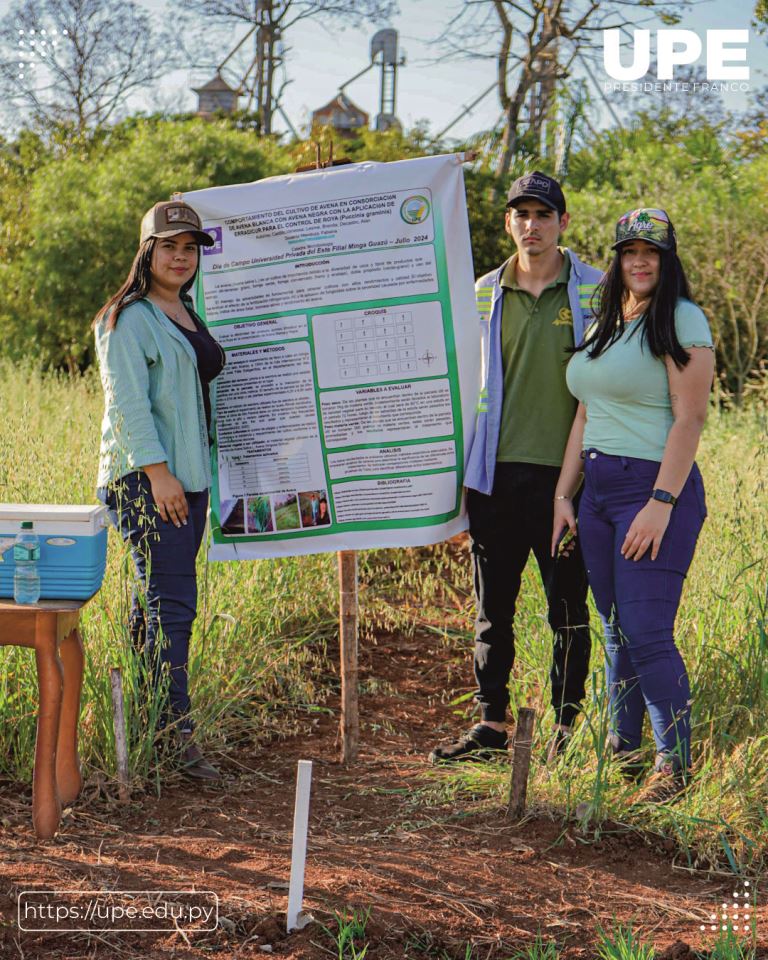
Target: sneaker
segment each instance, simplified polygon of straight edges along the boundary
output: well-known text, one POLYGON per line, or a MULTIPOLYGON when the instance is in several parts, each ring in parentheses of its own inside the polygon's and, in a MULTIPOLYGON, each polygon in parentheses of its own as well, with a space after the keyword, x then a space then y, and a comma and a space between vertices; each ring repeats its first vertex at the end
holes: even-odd
POLYGON ((500 732, 482 723, 476 725, 457 740, 452 742, 446 741, 434 748, 428 757, 431 763, 441 763, 461 761, 489 761, 497 759, 506 754, 508 749, 508 740, 506 732, 500 732))
POLYGON ((553 731, 548 742, 546 756, 546 763, 548 766, 553 764, 563 757, 567 750, 573 735, 573 728, 562 724, 555 724, 553 731))
POLYGON ((641 804, 661 804, 674 801, 687 788, 687 780, 686 773, 671 760, 663 758, 657 759, 654 770, 643 785, 631 799, 631 806, 637 806, 641 804))

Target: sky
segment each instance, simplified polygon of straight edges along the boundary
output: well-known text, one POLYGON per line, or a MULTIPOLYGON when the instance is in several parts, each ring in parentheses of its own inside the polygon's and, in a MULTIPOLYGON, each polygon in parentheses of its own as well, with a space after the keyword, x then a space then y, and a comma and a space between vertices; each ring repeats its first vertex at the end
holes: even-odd
MULTIPOLYGON (((406 54, 406 65, 399 70, 397 113, 406 129, 426 118, 434 135, 449 125, 468 105, 495 81, 494 60, 437 62, 438 49, 429 43, 462 5, 462 0, 400 0, 400 13, 389 25, 398 31, 401 51, 406 54)), ((285 38, 290 48, 287 72, 291 82, 284 95, 284 108, 295 127, 307 126, 312 111, 334 98, 339 86, 370 63, 370 39, 378 27, 372 26, 362 30, 340 29, 337 19, 322 27, 310 22, 298 23, 285 38)), ((704 34, 705 30, 748 28, 755 0, 702 0, 678 26, 704 34)), ((489 94, 473 111, 451 128, 449 136, 460 138, 497 125, 501 110, 495 91, 489 94)), ((374 69, 346 89, 346 95, 373 117, 378 112, 379 70, 374 69)), ((768 49, 764 39, 752 36, 747 58, 752 70, 752 86, 758 86, 768 81, 768 75, 758 76, 757 65, 768 61, 768 49)), ((210 78, 213 72, 198 68, 173 79, 180 91, 210 78)), ((146 8, 163 12, 166 0, 140 0, 146 8)), ((730 95, 724 102, 733 109, 744 106, 744 96, 730 95)), ((185 106, 194 107, 195 96, 185 92, 185 106)), ((495 50, 496 35, 490 38, 489 51, 495 50)), ((212 66, 221 52, 212 49, 212 66)), ((601 98, 594 86, 591 91, 595 98, 601 98)), ((238 40, 245 30, 241 28, 236 34, 238 40)), ((278 128, 286 128, 278 118, 278 128)), ((625 99, 633 94, 618 94, 625 99)))
MULTIPOLYGON (((406 129, 422 119, 428 121, 432 134, 437 134, 458 117, 459 113, 494 82, 495 66, 494 60, 434 62, 440 51, 428 41, 437 35, 451 16, 462 4, 462 0, 400 0, 400 13, 388 25, 398 30, 401 52, 405 54, 407 64, 399 69, 397 113, 406 129)), ((312 111, 335 97, 338 87, 370 63, 369 42, 379 25, 358 29, 343 28, 339 20, 326 20, 323 27, 318 21, 298 23, 286 36, 288 85, 282 102, 292 125, 304 133, 312 111)), ((197 101, 190 89, 207 81, 246 28, 238 26, 213 40, 199 63, 164 77, 160 103, 174 109, 193 110, 197 101)), ((703 37, 706 30, 748 28, 755 0, 704 0, 683 18, 680 28, 694 30, 703 37)), ((495 91, 449 130, 449 137, 461 138, 496 125, 500 117, 500 108, 495 91)), ((374 118, 378 108, 379 72, 377 67, 345 89, 347 96, 374 118)), ((767 83, 768 48, 765 39, 752 35, 748 51, 752 89, 767 83)), ((167 22, 170 8, 166 0, 137 0, 160 22, 167 22)), ((622 92, 609 95, 613 107, 641 104, 643 94, 622 92)), ((706 94, 721 100, 726 107, 737 110, 745 106, 744 93, 706 94)), ((138 97, 130 105, 136 109, 152 109, 149 99, 138 97)), ((608 79, 600 64, 595 73, 599 83, 608 79)), ((11 6, 10 0, 0 0, 0 12, 7 12, 11 6)), ((595 99, 602 102, 602 95, 593 85, 590 91, 595 99)), ((489 37, 489 52, 495 50, 497 35, 489 37)), ((606 106, 601 107, 603 123, 610 120, 606 106)), ((275 128, 285 130, 287 125, 278 117, 275 128)))

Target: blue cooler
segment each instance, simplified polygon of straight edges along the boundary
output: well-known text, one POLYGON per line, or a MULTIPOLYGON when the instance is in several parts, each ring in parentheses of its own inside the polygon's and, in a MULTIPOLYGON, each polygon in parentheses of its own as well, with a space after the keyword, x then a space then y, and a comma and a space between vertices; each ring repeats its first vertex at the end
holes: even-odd
POLYGON ((105 572, 107 548, 107 522, 106 508, 101 505, 0 504, 0 598, 12 598, 14 574, 13 543, 23 521, 32 521, 40 543, 40 558, 38 566, 41 585, 41 599, 88 599, 100 589, 105 572))

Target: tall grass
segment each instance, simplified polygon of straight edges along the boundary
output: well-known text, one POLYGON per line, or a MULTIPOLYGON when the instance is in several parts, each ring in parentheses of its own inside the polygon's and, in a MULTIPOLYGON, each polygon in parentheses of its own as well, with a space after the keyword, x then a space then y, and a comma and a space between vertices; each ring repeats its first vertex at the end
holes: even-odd
MULTIPOLYGON (((692 717, 695 778, 683 798, 676 804, 630 810, 628 800, 633 789, 618 776, 606 745, 608 715, 602 637, 593 630, 593 651, 585 708, 572 743, 563 761, 553 771, 538 763, 532 767, 530 795, 535 806, 572 816, 577 813, 584 827, 599 835, 603 821, 618 819, 675 838, 684 863, 718 865, 737 873, 764 867, 768 805, 768 397, 757 401, 745 410, 711 411, 698 457, 706 485, 709 512, 685 586, 675 634, 690 675, 693 697, 692 717)), ((368 623, 392 631, 438 630, 447 644, 471 654, 472 599, 467 546, 444 544, 427 550, 391 552, 389 572, 379 576, 377 597, 369 599, 368 623)), ((538 572, 532 560, 525 572, 517 606, 515 683, 511 687, 512 713, 525 704, 537 708, 537 747, 540 760, 553 717, 549 702, 548 672, 551 660, 551 634, 546 619, 546 606, 538 572)), ((433 795, 442 801, 452 788, 457 798, 480 791, 493 802, 505 802, 509 776, 504 768, 475 769, 439 772, 433 795)), ((457 731, 471 710, 471 687, 444 692, 457 714, 457 731)), ((652 737, 646 723, 646 757, 650 764, 654 751, 652 737)), ((377 555, 369 556, 371 566, 378 563, 377 555)), ((599 624, 593 607, 592 625, 599 624)))
MULTIPOLYGON (((760 867, 768 821, 768 621, 768 438, 766 407, 758 402, 746 410, 710 414, 699 458, 707 489, 709 514, 685 588, 676 633, 692 681, 695 779, 684 797, 673 806, 628 811, 626 786, 611 766, 604 746, 607 715, 601 641, 595 634, 587 705, 576 736, 563 762, 552 772, 534 763, 530 791, 533 805, 579 815, 597 833, 605 817, 624 819, 674 837, 691 862, 719 862, 737 873, 760 867)), ((288 731, 292 717, 319 709, 336 683, 335 666, 325 649, 336 633, 337 583, 333 555, 209 565, 202 554, 199 561, 200 603, 192 640, 190 667, 192 702, 201 733, 223 747, 288 731)), ((102 404, 101 389, 95 374, 76 379, 41 374, 33 367, 0 362, 0 499, 10 502, 93 502, 102 404)), ((470 658, 472 602, 467 544, 455 541, 425 549, 373 551, 360 554, 362 636, 388 631, 401 635, 429 631, 460 655, 470 658)), ((131 565, 119 538, 111 532, 107 574, 102 590, 84 609, 82 621, 87 656, 81 732, 82 754, 88 765, 111 777, 114 767, 108 667, 120 663, 126 673, 130 712, 138 717, 137 678, 126 627, 131 565)), ((532 563, 525 572, 516 618, 517 656, 512 711, 527 703, 537 708, 539 758, 551 723, 548 683, 551 640, 538 573, 532 563)), ((29 651, 0 647, 0 771, 27 780, 33 761, 36 679, 29 651)), ((507 775, 485 770, 469 793, 502 802, 507 775)), ((471 708, 471 686, 448 691, 424 690, 453 704, 459 730, 471 708)), ((147 777, 151 758, 138 736, 131 758, 136 777, 147 777)), ((438 788, 443 799, 452 787, 444 778, 438 788)))
MULTIPOLYGON (((326 641, 335 633, 336 583, 332 556, 232 564, 208 564, 202 550, 198 567, 200 598, 190 653, 191 695, 199 731, 223 746, 284 732, 297 710, 313 712, 328 694, 330 673, 324 654, 326 641)), ((15 366, 0 361, 0 407, 5 413, 0 429, 0 499, 6 502, 93 503, 103 402, 100 383, 94 374, 78 379, 42 374, 30 365, 15 366)), ((127 628, 132 576, 130 558, 116 533, 110 531, 108 566, 102 591, 83 609, 81 623, 86 656, 80 746, 86 765, 109 776, 115 772, 109 666, 122 666, 131 728, 135 730, 146 713, 138 692, 141 686, 127 628)), ((0 771, 10 776, 28 780, 33 762, 37 695, 35 667, 28 650, 0 646, 0 771)), ((148 776, 152 757, 147 738, 132 738, 131 765, 138 778, 148 776)))

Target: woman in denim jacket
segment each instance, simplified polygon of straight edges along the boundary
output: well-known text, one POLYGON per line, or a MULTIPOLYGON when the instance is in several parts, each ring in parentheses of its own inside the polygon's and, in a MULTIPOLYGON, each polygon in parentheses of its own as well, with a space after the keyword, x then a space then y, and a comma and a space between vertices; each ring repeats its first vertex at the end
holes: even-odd
POLYGON ((137 575, 130 618, 130 631, 136 648, 150 665, 154 684, 168 692, 161 713, 161 726, 171 724, 181 739, 183 771, 196 779, 217 780, 220 774, 204 757, 194 742, 187 669, 189 641, 197 605, 196 559, 205 528, 211 478, 212 382, 224 367, 225 354, 193 309, 188 294, 197 273, 201 245, 210 246, 215 241, 204 231, 197 213, 186 202, 172 201, 155 204, 142 219, 140 245, 126 281, 97 314, 94 323, 97 352, 105 398, 98 482, 99 494, 124 540, 130 544, 137 575))

